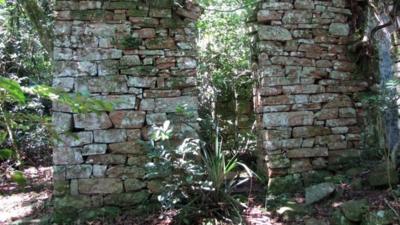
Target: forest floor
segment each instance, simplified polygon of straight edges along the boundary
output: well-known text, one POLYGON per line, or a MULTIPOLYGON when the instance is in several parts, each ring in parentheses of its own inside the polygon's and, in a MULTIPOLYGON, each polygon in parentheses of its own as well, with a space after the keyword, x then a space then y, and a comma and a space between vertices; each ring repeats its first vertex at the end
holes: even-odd
MULTIPOLYGON (((271 201, 266 202, 266 196, 261 192, 253 199, 249 200, 249 207, 244 211, 243 216, 246 224, 251 225, 280 225, 295 224, 318 225, 328 225, 333 223, 329 222, 334 216, 335 211, 340 208, 342 204, 348 201, 356 199, 362 199, 366 200, 370 211, 385 210, 392 211, 395 216, 393 220, 389 224, 399 224, 398 217, 400 213, 400 202, 398 198, 393 196, 393 192, 385 189, 375 189, 365 186, 354 188, 350 183, 342 182, 337 187, 335 193, 316 204, 308 206, 304 206, 305 198, 303 194, 299 194, 294 196, 273 201, 275 206, 270 205, 271 201), (278 207, 275 202, 279 202, 278 207)), ((19 187, 16 183, 0 184, 0 225, 17 224, 39 224, 44 218, 48 218, 52 211, 51 203, 52 195, 52 171, 51 167, 30 167, 24 170, 28 180, 27 186, 19 187)), ((168 211, 153 215, 143 218, 139 218, 128 215, 122 215, 110 222, 98 221, 87 222, 86 225, 123 225, 162 225, 173 224, 173 218, 177 211, 168 211)))

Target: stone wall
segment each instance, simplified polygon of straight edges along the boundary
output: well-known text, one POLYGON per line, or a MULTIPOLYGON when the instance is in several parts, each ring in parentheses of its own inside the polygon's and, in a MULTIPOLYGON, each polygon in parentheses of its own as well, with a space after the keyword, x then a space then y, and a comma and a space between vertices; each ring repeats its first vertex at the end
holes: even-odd
POLYGON ((310 0, 268 0, 260 4, 257 10, 257 33, 256 52, 258 68, 256 74, 259 86, 256 91, 255 102, 258 115, 258 127, 260 131, 259 143, 262 147, 261 156, 270 176, 269 184, 271 192, 278 191, 288 192, 297 190, 317 171, 324 171, 334 166, 341 165, 344 158, 359 155, 360 133, 359 123, 362 110, 355 99, 355 93, 365 90, 369 84, 362 78, 357 80, 355 73, 356 66, 349 58, 347 52, 347 45, 350 39, 351 31, 350 25, 352 13, 346 0, 328 0, 324 1, 310 0), (287 188, 281 186, 288 184, 287 188))
MULTIPOLYGON (((57 209, 64 213, 75 212, 73 208, 83 209, 92 207, 136 205, 150 198, 160 188, 157 180, 144 180, 147 149, 140 143, 149 139, 149 131, 152 125, 159 125, 168 119, 177 124, 177 107, 183 107, 190 111, 197 111, 195 32, 195 20, 201 15, 201 9, 190 1, 181 1, 177 5, 171 0, 150 0, 86 1, 56 0, 56 20, 54 28, 55 41, 54 56, 55 69, 53 86, 72 93, 79 92, 96 99, 113 102, 113 112, 108 112, 77 114, 69 107, 53 102, 53 119, 56 130, 61 136, 54 150, 54 183, 57 209)), ((181 131, 191 132, 191 126, 180 125, 181 131)), ((188 121, 195 125, 196 115, 188 121)))

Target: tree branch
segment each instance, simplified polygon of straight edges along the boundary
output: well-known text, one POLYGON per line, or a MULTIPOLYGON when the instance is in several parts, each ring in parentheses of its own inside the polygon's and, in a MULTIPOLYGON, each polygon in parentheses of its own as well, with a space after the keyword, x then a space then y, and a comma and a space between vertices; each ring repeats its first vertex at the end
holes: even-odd
POLYGON ((40 41, 40 42, 49 54, 51 58, 53 50, 53 38, 52 33, 53 33, 51 29, 44 24, 46 24, 45 19, 47 15, 46 14, 43 9, 39 6, 37 1, 35 0, 17 0, 17 2, 23 9, 29 19, 38 33, 40 41))

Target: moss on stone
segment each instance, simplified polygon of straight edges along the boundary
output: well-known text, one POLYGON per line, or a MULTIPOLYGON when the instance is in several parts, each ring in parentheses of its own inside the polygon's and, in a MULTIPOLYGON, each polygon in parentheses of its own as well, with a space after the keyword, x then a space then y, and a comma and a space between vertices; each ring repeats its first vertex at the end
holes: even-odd
POLYGON ((112 16, 112 12, 111 12, 104 10, 82 10, 78 11, 71 11, 71 15, 72 19, 79 20, 101 20, 112 16))
POLYGON ((270 178, 269 180, 268 187, 268 192, 272 194, 293 193, 295 193, 303 191, 303 185, 300 174, 293 174, 291 175, 286 175, 288 176, 270 178))
POLYGON ((97 218, 102 218, 102 220, 104 220, 111 219, 116 217, 121 213, 121 209, 117 207, 101 207, 103 208, 90 209, 81 211, 79 215, 79 218, 83 221, 87 221, 94 220, 97 218))
POLYGON ((131 36, 125 36, 120 42, 121 47, 124 49, 137 49, 142 44, 142 40, 139 38, 131 36))
POLYGON ((169 8, 173 6, 173 0, 152 0, 150 1, 149 2, 150 6, 154 8, 169 8))

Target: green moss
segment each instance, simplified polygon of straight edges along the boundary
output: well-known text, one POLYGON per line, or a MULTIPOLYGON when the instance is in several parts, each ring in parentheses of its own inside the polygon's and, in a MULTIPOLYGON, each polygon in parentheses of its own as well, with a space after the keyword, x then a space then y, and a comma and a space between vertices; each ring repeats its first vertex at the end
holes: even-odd
POLYGON ((310 186, 314 184, 318 184, 326 181, 326 178, 330 177, 332 175, 329 171, 321 170, 319 171, 310 171, 303 174, 303 178, 305 186, 310 186))
POLYGON ((116 2, 107 2, 106 7, 108 9, 136 9, 138 5, 134 2, 130 1, 120 1, 116 2))
POLYGON ((81 10, 77 11, 71 11, 71 17, 76 20, 101 20, 106 18, 112 16, 112 12, 107 11, 103 10, 81 10))
POLYGON ((173 6, 173 0, 152 0, 150 1, 149 2, 150 6, 156 8, 168 8, 173 6))
POLYGON ((292 193, 296 193, 304 191, 303 190, 303 185, 301 180, 301 176, 298 174, 294 174, 292 175, 286 175, 288 176, 270 178, 268 186, 268 192, 272 194, 292 193))
POLYGON ((119 208, 115 207, 104 207, 102 208, 85 210, 81 212, 80 211, 79 218, 83 221, 87 221, 94 220, 98 218, 101 218, 102 220, 107 219, 112 219, 118 216, 121 212, 121 211, 119 208))
POLYGON ((142 40, 140 38, 129 36, 125 36, 120 42, 121 47, 125 49, 135 49, 139 47, 142 43, 142 40))
POLYGON ((178 18, 174 17, 176 18, 166 18, 161 20, 161 26, 164 28, 169 28, 173 29, 182 28, 186 26, 186 21, 185 23, 182 19, 178 18))
POLYGON ((148 15, 148 10, 135 9, 131 9, 127 11, 127 16, 138 17, 147 17, 148 15))

